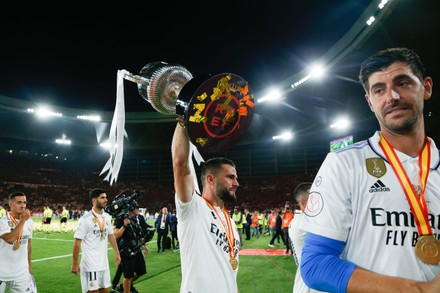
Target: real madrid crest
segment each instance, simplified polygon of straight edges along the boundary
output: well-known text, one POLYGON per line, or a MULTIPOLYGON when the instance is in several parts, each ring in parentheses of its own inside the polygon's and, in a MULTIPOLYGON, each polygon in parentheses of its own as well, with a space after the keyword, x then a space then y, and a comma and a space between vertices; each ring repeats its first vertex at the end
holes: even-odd
POLYGON ((366 160, 366 164, 367 172, 371 175, 377 178, 379 178, 386 174, 387 171, 386 166, 384 160, 378 157, 374 158, 367 158, 366 160))

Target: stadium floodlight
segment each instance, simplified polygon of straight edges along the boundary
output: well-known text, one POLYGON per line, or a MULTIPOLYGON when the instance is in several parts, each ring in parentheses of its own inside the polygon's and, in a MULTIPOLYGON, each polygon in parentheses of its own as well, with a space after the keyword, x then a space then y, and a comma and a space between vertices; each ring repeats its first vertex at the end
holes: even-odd
POLYGON ((310 66, 310 74, 311 78, 321 78, 326 72, 326 71, 325 67, 319 64, 314 64, 310 66))
POLYGON ((375 20, 375 17, 373 16, 371 16, 366 22, 368 26, 371 26, 375 20))
POLYGON ((290 131, 286 131, 279 135, 275 136, 272 137, 273 140, 286 140, 284 141, 291 140, 293 138, 293 134, 290 131))
MULTIPOLYGON (((108 140, 99 144, 100 147, 107 150, 109 149, 111 145, 109 141, 108 140)), ((117 148, 117 145, 115 145, 115 148, 117 148)))
POLYGON ((64 134, 63 133, 62 138, 59 138, 54 141, 58 144, 65 145, 71 145, 72 141, 70 139, 66 139, 66 135, 64 134))
POLYGON ((257 100, 258 103, 267 102, 274 102, 278 101, 282 99, 282 96, 281 91, 277 90, 272 90, 269 94, 257 100))
POLYGON ((62 138, 58 138, 60 139, 56 139, 55 142, 58 144, 67 145, 71 145, 71 143, 72 143, 70 139, 62 138))
POLYGON ((388 0, 383 0, 378 4, 378 8, 380 9, 383 9, 388 2, 388 0))
POLYGON ((350 120, 348 118, 344 117, 340 117, 334 123, 330 125, 330 128, 345 129, 349 128, 349 127, 351 124, 350 120))
POLYGON ((77 115, 77 119, 83 120, 94 121, 98 122, 101 121, 101 117, 98 115, 77 115))
POLYGON ((35 113, 38 118, 42 119, 46 119, 52 117, 61 117, 64 115, 61 113, 57 112, 53 112, 49 107, 45 106, 40 106, 40 107, 36 109, 30 108, 27 109, 27 112, 31 113, 35 113))

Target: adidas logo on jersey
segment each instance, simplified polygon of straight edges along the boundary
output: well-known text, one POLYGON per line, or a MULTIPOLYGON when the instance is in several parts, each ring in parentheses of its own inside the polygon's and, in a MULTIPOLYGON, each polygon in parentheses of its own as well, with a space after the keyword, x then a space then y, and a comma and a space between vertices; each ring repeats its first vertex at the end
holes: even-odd
POLYGON ((370 193, 381 192, 389 192, 390 190, 390 188, 386 187, 384 183, 380 180, 377 180, 376 183, 375 183, 370 187, 369 191, 370 193))

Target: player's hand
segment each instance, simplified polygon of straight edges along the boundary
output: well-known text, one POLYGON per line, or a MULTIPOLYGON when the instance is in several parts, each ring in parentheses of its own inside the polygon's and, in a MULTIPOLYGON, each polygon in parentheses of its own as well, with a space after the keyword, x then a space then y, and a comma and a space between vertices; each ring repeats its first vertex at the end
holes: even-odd
POLYGON ((30 217, 31 213, 29 209, 26 209, 20 216, 20 220, 27 221, 30 217))
POLYGON ((121 262, 121 258, 120 255, 115 255, 115 262, 116 266, 119 266, 121 262))
POLYGON ((439 292, 440 288, 440 273, 438 274, 437 274, 435 278, 428 282, 419 284, 422 293, 423 292, 439 292))
POLYGON ((78 264, 75 265, 74 263, 71 268, 71 272, 76 275, 80 272, 80 268, 78 264))

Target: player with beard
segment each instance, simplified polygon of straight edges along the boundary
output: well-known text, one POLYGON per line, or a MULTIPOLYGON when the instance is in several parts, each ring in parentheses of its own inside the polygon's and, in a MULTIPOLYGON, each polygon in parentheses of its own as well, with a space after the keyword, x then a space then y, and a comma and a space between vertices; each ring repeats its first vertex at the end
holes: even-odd
POLYGON ((71 271, 75 275, 80 274, 82 291, 84 293, 108 293, 108 289, 111 285, 109 261, 108 260, 108 244, 109 242, 115 254, 115 262, 117 267, 121 262, 120 254, 113 231, 110 214, 104 211, 107 205, 107 195, 105 190, 100 188, 95 188, 90 191, 90 199, 92 203, 92 209, 81 217, 78 223, 74 236, 73 259, 71 271), (81 250, 82 252, 81 260, 79 263, 79 256, 81 250))
POLYGON ((180 248, 182 279, 180 292, 190 292, 194 293, 201 292, 227 292, 234 293, 238 292, 237 277, 239 260, 238 255, 240 244, 238 231, 226 208, 224 203, 233 202, 237 199, 235 193, 239 185, 235 165, 231 160, 220 157, 213 158, 206 161, 203 166, 201 172, 202 192, 201 196, 196 193, 195 180, 190 168, 190 142, 185 129, 177 123, 172 142, 172 152, 174 179, 174 185, 176 193, 175 200, 177 215, 179 221, 178 236, 180 243, 180 248))
POLYGON ((328 154, 316 176, 310 191, 301 226, 306 233, 300 265, 301 276, 309 287, 323 291, 336 292, 383 293, 404 292, 440 292, 440 243, 438 239, 440 232, 439 222, 440 208, 440 163, 439 150, 434 141, 425 131, 424 104, 432 95, 433 79, 427 75, 424 65, 417 54, 408 48, 391 48, 377 52, 362 63, 359 78, 364 88, 366 101, 378 120, 380 128, 369 139, 328 154))

